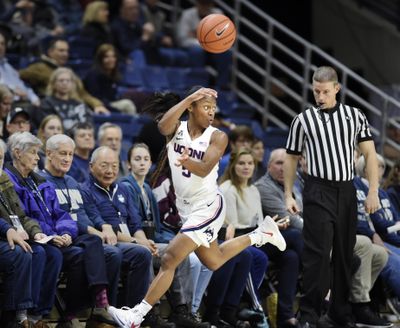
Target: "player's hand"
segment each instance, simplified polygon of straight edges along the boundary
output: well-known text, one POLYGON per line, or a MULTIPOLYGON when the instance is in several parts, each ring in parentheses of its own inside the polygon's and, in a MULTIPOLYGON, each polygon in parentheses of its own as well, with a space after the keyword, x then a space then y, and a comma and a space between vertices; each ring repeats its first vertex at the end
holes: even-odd
POLYGON ((26 252, 32 252, 31 246, 24 240, 23 239, 13 228, 11 228, 6 232, 7 240, 11 249, 14 250, 15 248, 15 244, 17 244, 26 252))
POLYGON ((183 152, 177 159, 175 163, 175 166, 179 167, 183 165, 183 163, 189 159, 189 151, 186 147, 183 152))
POLYGON ((295 200, 292 196, 287 196, 286 199, 286 207, 290 214, 298 214, 300 211, 297 204, 295 200))
POLYGON ((229 224, 226 229, 225 240, 229 240, 234 238, 235 234, 235 228, 233 224, 229 224))
POLYGON ((212 97, 217 98, 218 96, 218 94, 216 90, 209 88, 201 88, 187 97, 189 98, 189 99, 191 103, 197 101, 206 97, 212 97))
POLYGON ((366 213, 371 214, 377 211, 379 208, 380 207, 379 202, 378 192, 369 192, 365 201, 365 209, 366 213))

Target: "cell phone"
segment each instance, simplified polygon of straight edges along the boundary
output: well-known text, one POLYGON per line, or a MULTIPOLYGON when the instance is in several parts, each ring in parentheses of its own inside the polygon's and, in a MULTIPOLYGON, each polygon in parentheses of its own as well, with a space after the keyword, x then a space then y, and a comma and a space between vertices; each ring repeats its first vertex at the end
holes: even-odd
POLYGON ((291 221, 287 218, 281 218, 277 220, 276 223, 279 224, 283 224, 288 223, 291 221))

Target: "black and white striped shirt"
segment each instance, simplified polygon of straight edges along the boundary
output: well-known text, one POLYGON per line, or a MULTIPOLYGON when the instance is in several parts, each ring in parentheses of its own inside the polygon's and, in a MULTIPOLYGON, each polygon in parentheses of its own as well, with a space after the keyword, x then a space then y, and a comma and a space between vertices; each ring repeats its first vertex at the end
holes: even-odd
POLYGON ((300 155, 304 146, 305 148, 308 170, 308 174, 312 176, 333 181, 351 181, 354 177, 354 154, 356 143, 373 139, 370 131, 368 122, 365 116, 359 109, 338 103, 335 107, 327 112, 314 107, 308 108, 303 112, 297 115, 292 121, 286 146, 287 153, 291 154, 300 155))

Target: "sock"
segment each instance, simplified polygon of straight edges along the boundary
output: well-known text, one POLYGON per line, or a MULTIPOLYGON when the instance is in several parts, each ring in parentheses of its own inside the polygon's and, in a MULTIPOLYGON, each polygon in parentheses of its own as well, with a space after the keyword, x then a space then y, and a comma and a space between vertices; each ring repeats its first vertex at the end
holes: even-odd
POLYGON ((251 245, 260 244, 262 243, 262 239, 261 235, 257 233, 252 232, 248 234, 249 239, 250 237, 251 245))
POLYGON ((32 314, 28 315, 28 317, 29 321, 33 322, 35 325, 40 319, 41 321, 42 317, 41 315, 30 315, 32 314))
POLYGON ((16 318, 19 323, 21 323, 26 320, 28 319, 27 316, 27 311, 26 309, 24 310, 20 310, 16 311, 16 318))
POLYGON ((152 309, 152 306, 144 300, 142 300, 142 302, 134 307, 138 310, 138 312, 144 316, 152 309))
POLYGON ((102 289, 98 291, 96 295, 95 306, 99 308, 105 308, 109 305, 106 288, 102 288, 102 289))

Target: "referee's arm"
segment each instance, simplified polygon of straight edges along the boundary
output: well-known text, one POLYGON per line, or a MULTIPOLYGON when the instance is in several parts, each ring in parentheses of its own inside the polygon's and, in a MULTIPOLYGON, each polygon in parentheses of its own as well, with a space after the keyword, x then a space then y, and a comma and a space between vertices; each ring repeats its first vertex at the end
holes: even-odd
POLYGON ((293 196, 293 185, 296 178, 296 172, 298 161, 301 155, 298 155, 287 153, 285 158, 284 165, 284 183, 285 195, 286 207, 290 214, 295 214, 299 213, 299 209, 297 204, 293 196))

